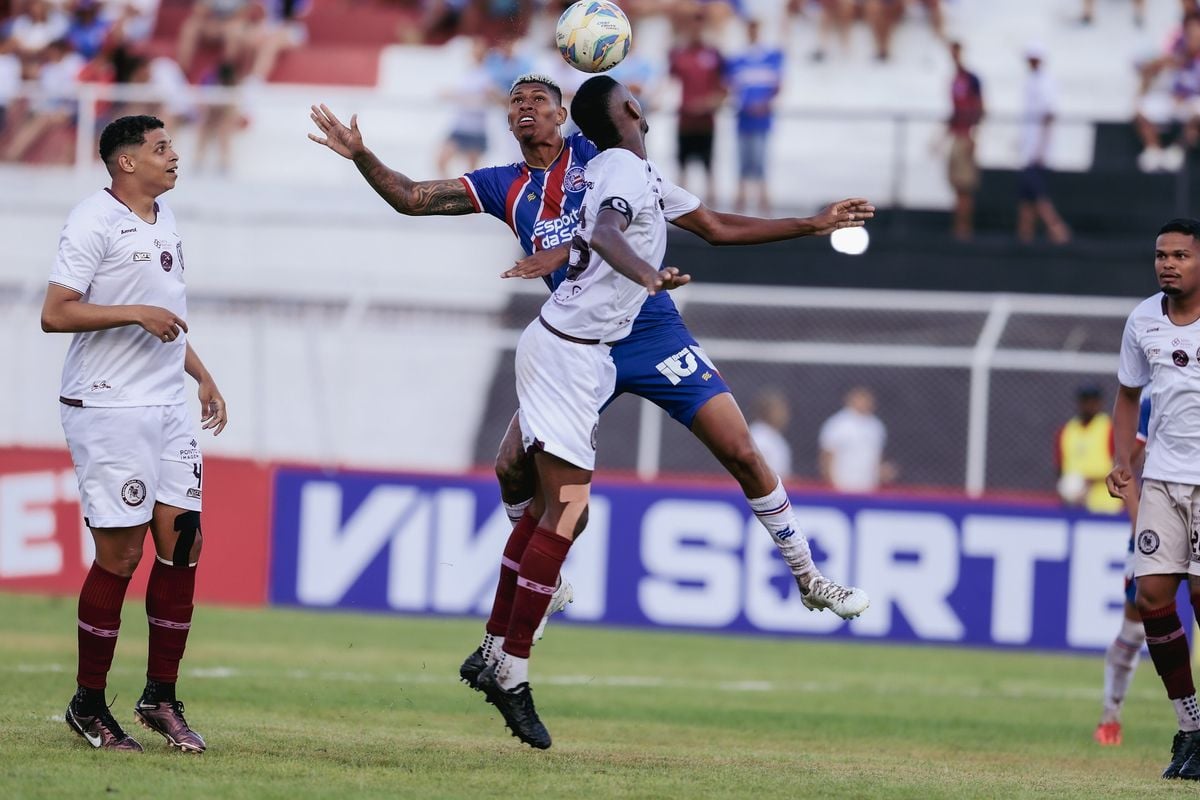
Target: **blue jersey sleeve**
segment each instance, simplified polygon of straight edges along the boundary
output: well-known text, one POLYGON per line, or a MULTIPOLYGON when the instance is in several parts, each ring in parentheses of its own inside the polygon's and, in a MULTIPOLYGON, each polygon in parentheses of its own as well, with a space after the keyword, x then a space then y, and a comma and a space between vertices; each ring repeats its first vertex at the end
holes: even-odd
POLYGON ((1151 414, 1151 402, 1149 396, 1144 396, 1141 400, 1139 412, 1139 417, 1137 431, 1137 439, 1144 442, 1148 439, 1148 427, 1151 414))
POLYGON ((477 213, 487 213, 503 221, 506 220, 506 204, 507 194, 513 179, 513 166, 504 167, 485 167, 468 173, 460 178, 464 183, 477 213))

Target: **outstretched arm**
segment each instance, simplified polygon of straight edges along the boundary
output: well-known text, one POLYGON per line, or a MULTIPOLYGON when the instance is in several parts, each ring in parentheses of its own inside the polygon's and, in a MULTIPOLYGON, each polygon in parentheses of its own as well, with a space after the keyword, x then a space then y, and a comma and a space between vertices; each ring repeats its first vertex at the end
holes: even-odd
POLYGON ((357 115, 352 115, 348 128, 323 104, 311 107, 310 117, 324 135, 307 134, 311 140, 354 162, 359 171, 375 191, 397 211, 407 215, 459 215, 473 213, 475 209, 463 183, 456 179, 417 182, 388 167, 371 151, 366 147, 357 124, 357 115))
POLYGON ((840 228, 861 227, 874 216, 875 207, 864 198, 851 198, 832 204, 813 217, 797 218, 767 219, 713 211, 704 205, 675 219, 673 224, 698 235, 713 245, 738 245, 763 243, 816 235, 827 235, 840 228))

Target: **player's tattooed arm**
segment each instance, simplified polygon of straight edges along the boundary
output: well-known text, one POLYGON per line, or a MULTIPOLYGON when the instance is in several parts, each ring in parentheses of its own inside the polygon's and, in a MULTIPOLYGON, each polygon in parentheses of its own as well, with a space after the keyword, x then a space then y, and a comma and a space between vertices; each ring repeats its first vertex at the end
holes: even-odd
POLYGON ((417 182, 383 164, 373 153, 368 151, 355 156, 354 161, 360 172, 375 191, 399 213, 416 216, 427 215, 460 215, 473 213, 475 209, 463 183, 457 179, 438 180, 417 182))
POLYGON ((383 164, 365 144, 357 122, 357 115, 351 115, 350 126, 344 125, 326 105, 312 105, 310 117, 323 135, 308 133, 309 139, 354 162, 361 173, 375 191, 397 211, 407 215, 458 215, 471 213, 475 210, 465 186, 458 179, 417 182, 383 164))

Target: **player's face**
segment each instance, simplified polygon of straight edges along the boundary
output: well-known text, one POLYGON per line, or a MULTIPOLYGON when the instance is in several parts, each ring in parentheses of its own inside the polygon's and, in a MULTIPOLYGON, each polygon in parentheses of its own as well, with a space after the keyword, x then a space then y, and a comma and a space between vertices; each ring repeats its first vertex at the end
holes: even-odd
POLYGON ((135 173, 147 190, 156 195, 174 187, 178 176, 177 169, 179 157, 173 146, 171 138, 163 128, 147 132, 144 143, 135 151, 135 173))
POLYGON ((519 142, 543 141, 557 135, 557 128, 565 122, 566 111, 557 101, 556 97, 544 85, 537 83, 518 84, 510 93, 508 113, 508 120, 510 129, 519 142))
POLYGON ((1157 236, 1155 251, 1155 269, 1161 290, 1169 296, 1192 295, 1200 286, 1200 267, 1197 263, 1197 241, 1190 235, 1178 232, 1171 232, 1157 236))

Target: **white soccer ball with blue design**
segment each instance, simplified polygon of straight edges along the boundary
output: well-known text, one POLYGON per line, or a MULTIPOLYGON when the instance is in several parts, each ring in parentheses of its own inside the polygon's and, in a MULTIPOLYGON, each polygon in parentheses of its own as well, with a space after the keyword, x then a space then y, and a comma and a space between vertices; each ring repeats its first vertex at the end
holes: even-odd
POLYGON ((614 3, 609 0, 579 0, 566 9, 561 16, 556 27, 556 43, 562 56, 572 67, 587 73, 597 73, 606 71, 617 65, 628 54, 631 44, 631 26, 624 12, 614 3))

